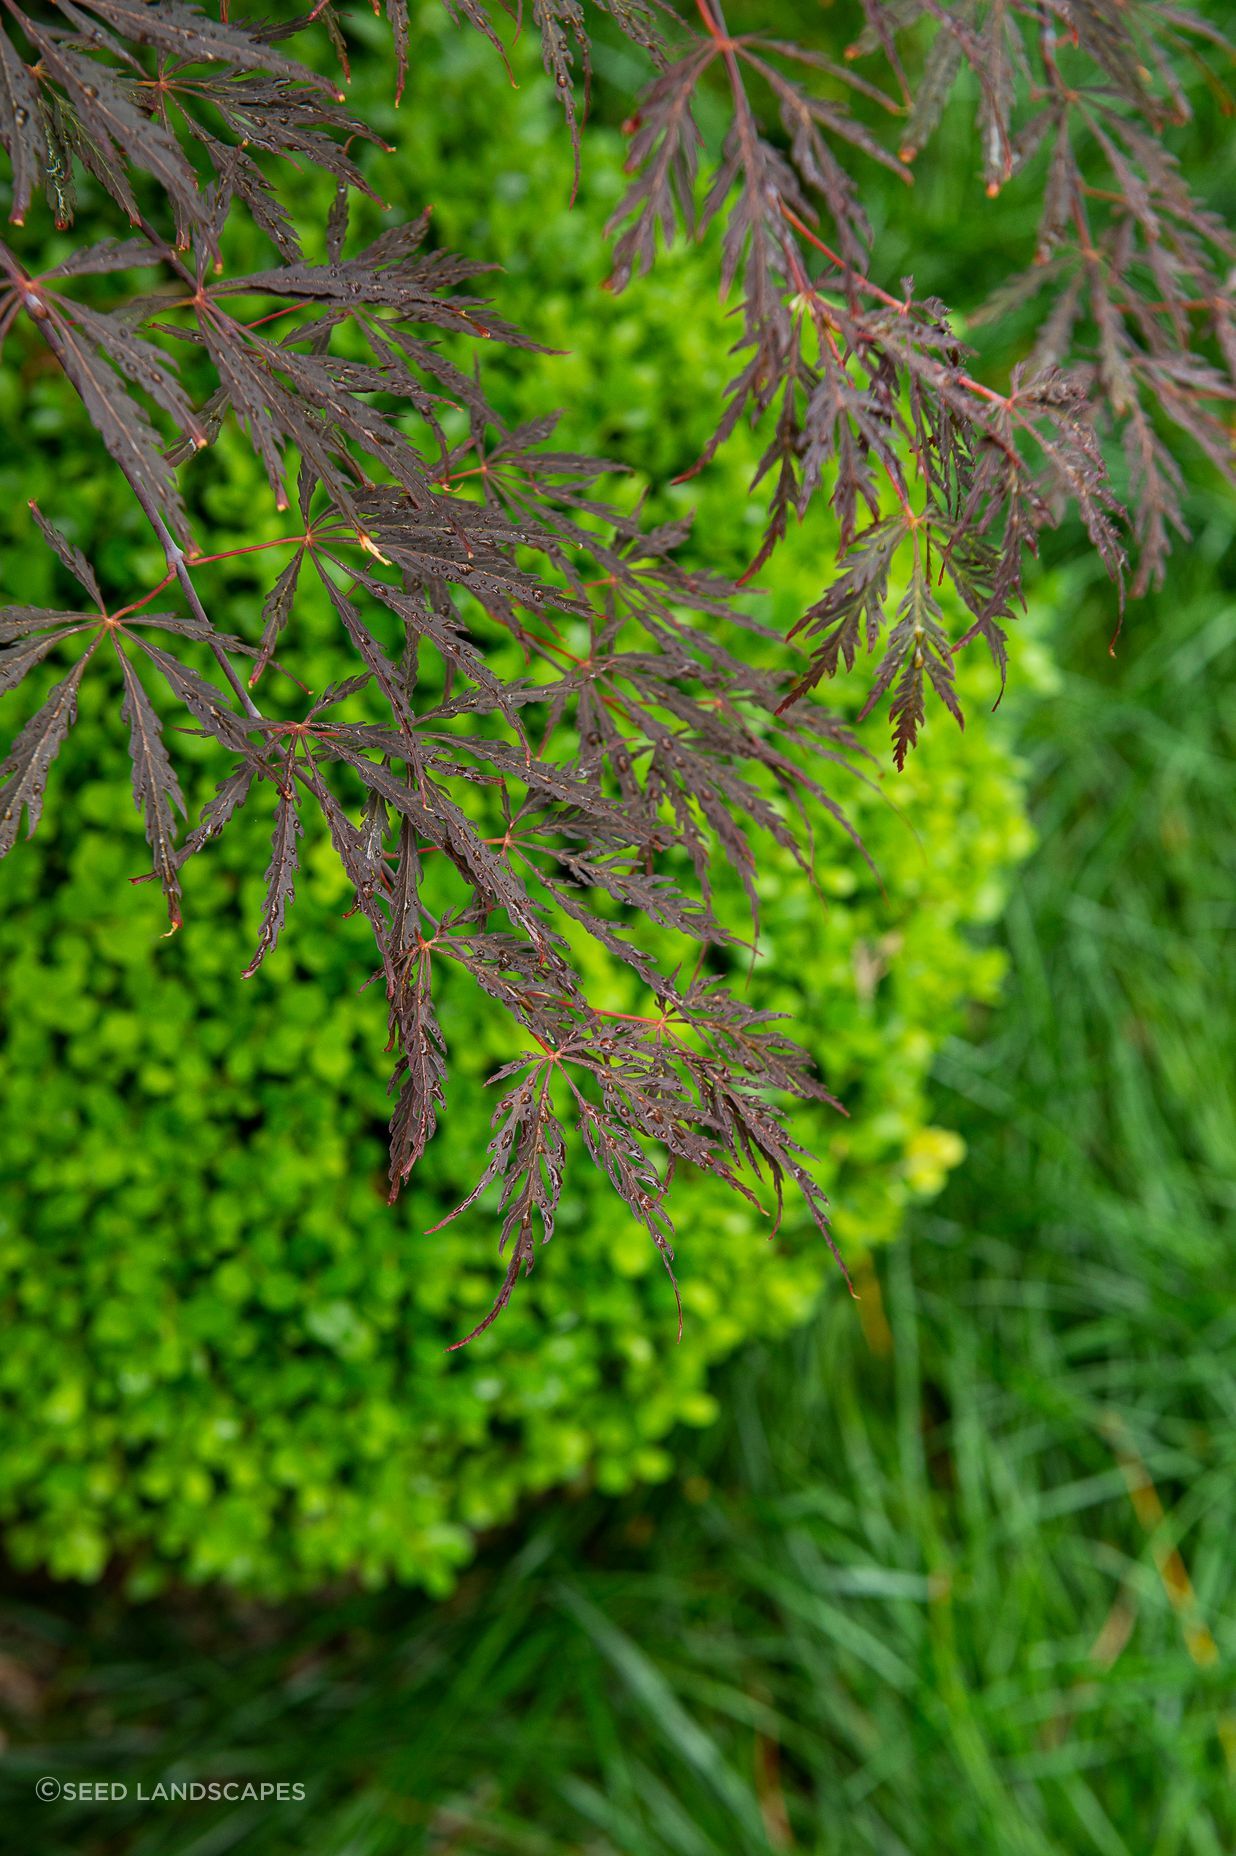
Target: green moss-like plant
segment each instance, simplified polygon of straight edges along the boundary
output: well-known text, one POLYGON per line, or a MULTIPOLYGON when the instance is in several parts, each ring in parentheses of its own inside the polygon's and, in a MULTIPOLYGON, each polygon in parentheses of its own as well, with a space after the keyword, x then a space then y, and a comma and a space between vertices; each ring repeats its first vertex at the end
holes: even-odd
MULTIPOLYGON (((676 1184, 685 1331, 676 1346, 672 1295, 653 1249, 595 1170, 572 1170, 552 1247, 498 1326, 459 1355, 444 1350, 493 1300, 493 1219, 484 1207, 426 1236, 471 1184, 489 1129, 484 1077, 509 1054, 508 1032, 460 985, 440 1001, 453 1078, 445 1124, 397 1206, 386 1203, 381 989, 361 990, 373 960, 330 847, 310 841, 298 929, 237 997, 261 900, 267 820, 245 817, 186 874, 186 930, 165 941, 158 892, 124 880, 147 865, 139 820, 120 815, 125 750, 98 690, 84 688, 81 725, 63 755, 60 797, 32 846, 0 868, 0 960, 10 1005, 0 1107, 0 1524, 16 1563, 87 1581, 119 1558, 135 1593, 177 1577, 277 1596, 345 1575, 447 1588, 475 1537, 532 1492, 587 1478, 614 1492, 673 1472, 673 1427, 710 1422, 709 1366, 753 1336, 779 1334, 806 1315, 834 1268, 812 1224, 791 1209, 777 1237, 717 1181, 683 1174, 676 1184)), ((935 1191, 961 1152, 956 1135, 932 1125, 926 1079, 933 1054, 970 1002, 995 998, 1001 962, 970 937, 999 910, 1006 871, 1030 844, 1017 768, 1000 725, 960 735, 936 721, 903 775, 849 777, 841 796, 879 874, 867 870, 842 832, 819 836, 814 896, 789 858, 767 849, 758 871, 764 934, 757 981, 760 1004, 788 1013, 850 1117, 804 1109, 795 1124, 821 1159, 837 1237, 852 1262, 897 1234, 906 1203, 935 1191)), ((423 94, 405 143, 410 203, 432 199, 446 237, 484 245, 508 267, 494 291, 503 312, 568 353, 489 381, 512 417, 558 399, 567 443, 624 455, 661 481, 699 446, 679 383, 709 367, 722 383, 726 327, 708 254, 677 252, 620 302, 600 294, 600 225, 621 185, 617 137, 594 133, 579 206, 568 211, 569 166, 545 88, 513 98, 480 45, 427 35, 412 78, 423 94)), ((85 475, 64 400, 40 385, 32 392, 43 462, 24 456, 0 472, 6 512, 40 469, 73 485, 130 563, 138 531, 107 485, 85 475)), ((698 504, 713 547, 743 501, 753 444, 735 443, 706 479, 667 494, 668 512, 698 504)), ((806 530, 783 549, 762 614, 781 629, 815 596, 819 539, 806 530)), ((235 444, 203 493, 213 522, 251 537, 260 473, 235 444)), ((969 663, 962 674, 976 707, 997 695, 991 668, 969 663)), ((329 678, 328 614, 298 621, 329 678)), ((21 594, 46 599, 47 562, 30 558, 21 594)), ((751 532, 738 531, 730 566, 750 558, 751 532)), ((397 137, 374 97, 370 119, 397 137)))

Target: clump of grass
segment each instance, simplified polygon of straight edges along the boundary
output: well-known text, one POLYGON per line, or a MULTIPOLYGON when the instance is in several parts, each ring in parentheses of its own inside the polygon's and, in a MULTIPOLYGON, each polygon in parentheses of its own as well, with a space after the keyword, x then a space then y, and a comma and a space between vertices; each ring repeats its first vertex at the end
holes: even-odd
POLYGON ((1030 725, 1040 842, 1004 925, 1013 964, 1008 999, 978 1038, 947 1048, 939 1085, 961 1104, 971 1152, 945 1197, 867 1281, 862 1324, 835 1298, 790 1349, 745 1358, 728 1373, 725 1425, 701 1440, 678 1487, 640 1505, 554 1504, 493 1546, 450 1604, 352 1595, 302 1611, 127 1610, 116 1600, 28 1591, 7 1605, 0 1691, 10 1717, 11 1825, 48 1856, 212 1856, 227 1850, 405 1856, 408 1851, 600 1856, 953 1856, 966 1848, 1010 1856, 1222 1856, 1236 1846, 1236 1085, 1236 965, 1229 956, 1236 922, 1236 575, 1229 513, 1203 507, 1193 554, 1110 660, 1092 648, 1098 589, 1074 585, 1078 645, 1054 695, 1030 725), (179 1776, 302 1779, 305 1803, 139 1807, 135 1783, 179 1776), (127 1779, 131 1798, 103 1807, 35 1804, 31 1782, 40 1773, 127 1779))

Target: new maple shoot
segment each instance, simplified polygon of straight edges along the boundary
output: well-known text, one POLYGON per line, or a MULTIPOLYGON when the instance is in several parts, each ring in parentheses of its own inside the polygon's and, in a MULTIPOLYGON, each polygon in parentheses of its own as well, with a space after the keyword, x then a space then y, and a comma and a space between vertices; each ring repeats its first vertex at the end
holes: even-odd
MULTIPOLYGON (((554 416, 511 429, 490 405, 466 346, 537 347, 474 291, 485 262, 440 250, 427 212, 355 246, 348 236, 351 195, 374 201, 384 144, 347 109, 347 9, 323 2, 283 23, 142 0, 0 1, 0 135, 11 162, 10 240, 0 246, 0 339, 19 323, 50 351, 148 520, 167 561, 158 586, 111 588, 41 510, 34 521, 82 593, 74 610, 3 609, 0 689, 12 690, 66 647, 77 654, 18 735, 4 763, 0 855, 38 824, 51 764, 73 721, 83 676, 111 675, 131 744, 134 792, 173 929, 181 923, 181 870, 248 804, 270 807, 273 839, 252 974, 283 933, 308 814, 319 817, 374 937, 394 1058, 389 1187, 394 1197, 436 1132, 449 1055, 433 999, 442 962, 458 967, 519 1028, 523 1054, 497 1071, 493 1142, 473 1193, 499 1188, 506 1274, 486 1328, 555 1228, 571 1123, 673 1272, 669 1189, 678 1163, 707 1168, 764 1211, 792 1184, 827 1237, 826 1205, 786 1120, 794 1102, 831 1102, 804 1051, 724 981, 758 939, 756 861, 762 832, 792 852, 809 881, 815 817, 847 828, 830 779, 859 746, 815 692, 862 653, 877 660, 864 714, 889 694, 897 765, 917 740, 930 689, 960 723, 953 656, 980 637, 1005 672, 1005 632, 1041 531, 1074 509, 1114 581, 1137 592, 1161 577, 1172 531, 1182 534, 1180 436, 1228 474, 1235 359, 1232 234, 1182 182, 1169 144, 1190 110, 1182 76, 1198 50, 1216 64, 1230 53, 1206 17, 1157 0, 861 0, 853 42, 800 46, 730 26, 715 0, 680 14, 660 0, 599 0, 594 8, 647 58, 651 78, 630 122, 629 188, 614 217, 613 289, 655 264, 657 245, 723 220, 721 286, 738 300, 735 370, 698 472, 744 419, 767 429, 768 523, 745 583, 772 559, 790 521, 822 500, 834 513, 839 561, 780 654, 729 582, 676 565, 686 525, 651 526, 603 494, 610 463, 553 449, 554 416), (865 163, 907 178, 957 90, 969 86, 987 194, 1024 172, 1043 187, 1036 262, 983 306, 963 305, 970 329, 1037 304, 1037 330, 1010 379, 985 381, 943 304, 882 273, 862 200, 865 163), (287 537, 206 551, 193 498, 193 459, 233 421, 259 456, 287 537), (271 586, 252 637, 223 634, 210 620, 212 569, 270 550, 271 586), (296 600, 316 584, 338 618, 338 680, 310 692, 296 678, 296 600), (219 787, 193 828, 164 736, 166 713, 208 737, 220 755, 219 787), (49 228, 70 229, 81 177, 115 209, 118 233, 48 265, 49 228), (325 226, 298 225, 277 188, 289 168, 309 165, 336 183, 325 226), (586 938, 632 974, 645 1009, 616 1012, 589 992, 586 938), (708 869, 718 852, 740 873, 751 907, 748 933, 714 915, 708 869), (231 275, 228 232, 246 219, 272 248, 269 267, 231 275), (695 122, 700 94, 725 99, 729 128, 714 155, 695 122), (106 279, 147 273, 147 293, 108 301, 106 279), (938 594, 948 581, 968 619, 953 637, 938 594), (642 924, 675 938, 682 957, 658 961, 642 924), (305 258, 301 233, 324 239, 325 262, 305 258), (310 64, 328 42, 338 77, 310 64)), ((540 0, 533 11, 578 161, 588 34, 577 0, 540 0)), ((481 0, 446 0, 502 54, 500 15, 481 0)), ((413 27, 404 0, 385 0, 402 89, 413 27)))

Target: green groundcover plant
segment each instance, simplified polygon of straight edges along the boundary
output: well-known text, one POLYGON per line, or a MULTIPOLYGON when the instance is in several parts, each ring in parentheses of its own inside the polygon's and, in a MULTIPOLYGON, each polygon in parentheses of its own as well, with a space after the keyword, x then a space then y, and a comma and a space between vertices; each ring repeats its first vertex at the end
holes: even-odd
MULTIPOLYGON (((634 1220, 609 1212, 602 1177, 579 1171, 561 1209, 562 1269, 538 1272, 499 1328, 448 1362, 442 1348, 493 1295, 486 1255, 462 1220, 425 1237, 465 1189, 471 1157, 487 1137, 483 1078, 509 1051, 499 1023, 458 986, 443 1016, 461 1081, 448 1123, 396 1208, 386 1204, 378 995, 359 989, 365 937, 325 845, 312 852, 301 933, 250 983, 243 1036, 232 1015, 266 848, 264 822, 246 818, 186 874, 187 933, 163 940, 158 895, 124 880, 141 866, 141 822, 116 810, 125 743, 88 686, 60 767, 64 795, 25 854, 0 866, 7 1001, 3 1116, 6 1445, 0 1471, 9 1550, 22 1562, 89 1579, 119 1551, 137 1591, 175 1570, 276 1593, 346 1572, 447 1583, 475 1533, 508 1513, 522 1493, 586 1475, 612 1490, 668 1472, 670 1428, 711 1419, 708 1367, 751 1335, 783 1333, 815 1302, 825 1270, 811 1225, 792 1211, 777 1243, 724 1189, 695 1172, 679 1182, 680 1219, 698 1238, 681 1273, 687 1325, 674 1347, 672 1299, 634 1220)), ((931 1057, 967 1000, 994 997, 1001 963, 966 934, 999 911, 1007 869, 1029 846, 1017 769, 997 731, 934 732, 891 792, 883 768, 850 778, 844 797, 879 876, 836 834, 819 844, 814 896, 785 852, 761 859, 761 996, 822 1052, 849 1119, 806 1117, 839 1240, 851 1256, 896 1234, 906 1202, 935 1190, 961 1153, 956 1136, 930 1125, 925 1084, 931 1057)), ((710 254, 679 250, 638 296, 604 296, 600 228, 622 186, 617 135, 598 129, 575 208, 549 98, 504 83, 479 46, 428 30, 404 108, 423 100, 406 156, 451 235, 493 236, 507 304, 568 353, 506 370, 495 388, 512 423, 559 391, 574 444, 617 448, 663 476, 704 427, 680 395, 689 374, 724 383, 725 316, 711 287, 710 254)), ((82 446, 80 417, 50 371, 26 380, 0 374, 6 418, 22 408, 40 442, 11 455, 3 473, 7 552, 31 601, 51 599, 53 561, 28 546, 22 494, 71 499, 107 573, 147 545, 122 493, 82 446)), ((250 530, 260 486, 251 457, 237 444, 202 494, 211 521, 230 534, 250 530)), ((666 518, 695 506, 719 528, 742 495, 753 449, 738 442, 708 480, 666 493, 666 518)), ((795 539, 765 605, 775 627, 800 610, 817 567, 812 545, 795 539)), ((320 605, 302 616, 323 675, 330 675, 331 617, 320 605)), ((240 629, 261 585, 256 572, 230 594, 228 630, 240 629)), ((977 701, 995 700, 995 671, 975 663, 964 674, 977 701)), ((726 546, 730 564, 743 560, 749 521, 726 546)))
MULTIPOLYGON (((889 694, 898 767, 920 735, 928 688, 959 721, 965 686, 996 696, 1025 553, 1071 501, 1115 581, 1124 578, 1121 497, 1103 443, 1123 434, 1141 585, 1158 574, 1177 508, 1170 422, 1222 457, 1228 235, 1179 182, 1161 137, 1188 109, 1168 53, 1208 29, 1173 10, 865 8, 852 64, 731 30, 710 3, 692 28, 620 5, 614 20, 660 68, 633 118, 610 288, 646 268, 679 217, 697 223, 740 301, 737 354, 682 465, 711 521, 655 516, 587 452, 561 449, 551 420, 506 411, 502 368, 473 369, 479 343, 529 354, 550 331, 520 332, 423 215, 379 213, 380 135, 336 87, 351 25, 328 6, 272 26, 120 0, 5 12, 1 102, 14 185, 0 320, 22 355, 22 403, 50 364, 49 417, 98 433, 156 546, 33 520, 49 547, 38 601, 7 608, 5 676, 27 713, 5 766, 4 846, 39 823, 49 768, 78 714, 99 724, 63 758, 83 806, 45 855, 59 862, 61 931, 42 941, 11 1042, 53 1037, 59 1078, 84 1065, 39 1217, 68 1234, 68 1282, 30 1264, 31 1221, 14 1221, 19 1288, 54 1381, 11 1478, 21 1554, 56 1536, 62 1570, 95 1571, 112 1544, 156 1543, 195 1574, 270 1581, 292 1511, 304 1570, 419 1571, 448 1559, 510 1500, 482 1449, 460 1470, 460 1448, 550 1413, 519 1474, 532 1487, 596 1459, 599 1475, 655 1474, 672 1417, 707 1415, 707 1400, 660 1409, 671 1379, 629 1306, 618 1321, 624 1424, 614 1454, 590 1394, 615 1399, 614 1362, 577 1336, 603 1325, 604 1302, 671 1250, 680 1182, 703 1250, 736 1233, 729 1273, 711 1286, 715 1351, 800 1309, 793 1269, 752 1262, 751 1213, 798 1245, 804 1223, 827 1238, 826 1173, 859 1160, 864 1134, 827 1127, 812 1055, 877 1131, 931 1047, 872 1009, 895 960, 927 1025, 991 979, 913 958, 880 893, 882 841, 917 791, 948 848, 900 891, 941 935, 990 908, 996 889, 966 849, 981 823, 942 756, 901 783, 897 812, 821 680, 876 652, 864 713, 889 694), (962 82, 976 82, 989 194, 1034 168, 1044 199, 1036 266, 1004 281, 1003 310, 1050 303, 1033 347, 1004 387, 983 383, 940 302, 876 280, 867 214, 846 162, 908 166, 962 82), (536 1359, 518 1403, 496 1370, 454 1377, 439 1357, 440 1408, 401 1458, 407 1367, 421 1345, 407 1301, 438 1316, 476 1302, 481 1336, 551 1235, 574 1222, 607 1271, 585 1304, 560 1276, 530 1301, 536 1359), (374 994, 352 999, 375 945, 394 1067, 388 1179, 434 1220, 411 1265, 396 1246, 365 1257, 354 1226, 378 1233, 368 1113, 349 1121, 329 1092, 356 1068, 348 1013, 370 1026, 374 994), (149 865, 171 918, 256 888, 260 928, 248 963, 199 928, 150 964, 149 916, 97 900, 134 862, 111 817, 103 740, 110 710, 124 726, 149 865), (253 1018, 239 1035, 235 984, 277 946, 302 860, 317 880, 305 909, 346 908, 349 927, 292 949, 292 978, 346 976, 339 1003, 299 982, 255 1055, 253 1018), (496 1299, 449 1221, 497 1187, 505 1274, 496 1299), (826 590, 799 590, 787 519, 815 513, 844 557, 826 590), (30 216, 39 180, 58 229, 118 208, 131 236, 55 238, 30 216), (716 532, 741 520, 751 468, 772 484, 769 509, 737 561, 716 532), (697 165, 716 80, 729 101, 714 174, 695 201, 697 165), (123 1358, 109 1381, 45 1341, 55 1326, 123 1358), (280 1412, 313 1418, 252 1450, 252 1415, 281 1381, 280 1412), (84 1135, 92 1065, 107 1057, 139 1087, 111 1094, 84 1135), (849 1059, 833 990, 848 991, 876 1049, 849 1059), (191 1429, 162 1383, 210 1385, 191 1429), (738 595, 776 553, 782 568, 763 607, 738 595), (363 1430, 340 1420, 352 1373, 368 1386, 363 1430), (973 639, 988 645, 996 677, 956 670, 973 639), (627 1221, 653 1243, 638 1263, 622 1249, 627 1221), (899 125, 891 153, 871 127, 881 111, 899 125), (445 1513, 434 1450, 455 1464, 445 1513), (134 1230, 160 1234, 154 1271, 134 1230), (799 1037, 820 995, 822 1035, 799 1037), (126 1133, 139 1091, 156 1105, 126 1133), (288 183, 289 161, 326 175, 288 183)), ((584 36, 573 10, 538 8, 545 59, 578 147, 572 79, 584 36)), ((34 1102, 16 1104, 15 1155, 28 1191, 51 1158, 45 1060, 34 1102)), ((704 273, 689 271, 682 400, 697 414, 704 273)), ((909 1184, 931 1184, 955 1149, 891 1126, 909 1184)), ((398 86, 406 84, 408 19, 390 5, 398 86)))

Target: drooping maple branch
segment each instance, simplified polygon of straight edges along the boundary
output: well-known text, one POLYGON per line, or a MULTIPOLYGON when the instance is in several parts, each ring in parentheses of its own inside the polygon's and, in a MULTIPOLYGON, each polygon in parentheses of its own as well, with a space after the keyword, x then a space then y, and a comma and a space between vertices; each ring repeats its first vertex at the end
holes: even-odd
POLYGON ((252 717, 260 717, 261 713, 245 684, 236 671, 217 635, 193 582, 188 559, 168 530, 165 522, 140 485, 129 478, 130 488, 158 537, 170 569, 176 579, 189 610, 203 628, 205 639, 221 671, 245 712, 252 717))
MULTIPOLYGON (((712 1171, 763 1215, 761 1180, 794 1185, 811 1223, 827 1237, 826 1209, 785 1107, 829 1105, 806 1054, 708 971, 714 950, 754 949, 759 930, 758 833, 811 876, 815 813, 850 830, 831 785, 858 745, 812 694, 863 651, 875 667, 866 709, 888 697, 897 764, 916 742, 931 696, 962 722, 951 662, 963 642, 982 636, 1004 675, 1005 631, 1039 536, 1071 504, 1117 583, 1128 529, 1104 446, 1113 429, 1124 442, 1139 579, 1161 571, 1183 481, 1162 433, 1172 425, 1227 468, 1236 359, 1231 236, 1184 188, 1163 140, 1188 107, 1170 55, 1196 23, 1167 0, 1117 10, 1088 0, 1018 0, 990 9, 864 0, 865 33, 844 58, 729 29, 719 0, 654 13, 624 0, 612 16, 657 67, 635 116, 611 284, 622 288, 682 223, 698 233, 721 221, 721 284, 741 293, 737 369, 698 471, 746 419, 764 431, 768 522, 747 579, 818 502, 832 509, 839 557, 820 598, 794 625, 795 665, 721 578, 677 565, 685 524, 646 525, 603 499, 604 462, 552 449, 552 419, 510 428, 452 342, 537 346, 470 291, 485 265, 432 247, 427 213, 349 253, 349 195, 377 197, 355 151, 384 145, 293 48, 325 4, 288 27, 250 29, 179 3, 87 0, 48 20, 0 0, 0 135, 13 163, 13 222, 24 224, 41 183, 58 227, 73 223, 75 168, 84 167, 132 233, 28 269, 1 247, 0 332, 24 314, 40 329, 161 542, 168 571, 152 591, 105 602, 90 561, 39 516, 45 539, 86 593, 87 612, 8 607, 0 620, 13 685, 67 641, 86 648, 16 739, 3 768, 3 846, 38 820, 50 765, 75 716, 77 687, 104 634, 116 647, 137 803, 175 927, 182 868, 257 800, 274 809, 254 973, 284 937, 309 816, 326 832, 373 938, 391 1049, 390 1192, 414 1173, 446 1102, 447 1044, 435 991, 449 961, 521 1034, 480 1182, 499 1194, 509 1255, 495 1315, 552 1232, 567 1144, 548 1078, 564 1076, 579 1142, 671 1267, 670 1181, 680 1163, 712 1171), (1048 296, 1028 358, 1006 388, 988 381, 942 305, 880 271, 857 165, 873 161, 905 183, 967 69, 977 92, 982 179, 993 197, 1041 151, 1047 164, 1036 264, 1007 284, 1001 315, 1048 296), (196 550, 178 471, 231 420, 248 436, 279 508, 295 476, 300 534, 207 553, 196 550), (262 715, 249 692, 270 663, 291 664, 304 573, 334 619, 337 678, 291 714, 262 715), (292 548, 262 603, 258 642, 219 636, 193 579, 196 567, 292 548), (180 844, 172 830, 182 794, 143 675, 213 744, 223 770, 215 794, 180 844), (323 263, 313 263, 256 153, 333 178, 323 263), (155 265, 172 271, 173 290, 106 312, 72 294, 72 280, 155 265), (238 213, 268 242, 276 261, 243 276, 224 275, 225 227, 238 213), (692 105, 718 79, 730 120, 718 148, 706 147, 692 105), (722 864, 745 892, 752 927, 744 939, 715 892, 722 864), (181 660, 180 640, 209 645, 226 691, 181 660), (581 934, 624 994, 599 1003, 581 934), (902 119, 895 150, 868 128, 866 106, 902 119), (214 372, 202 405, 189 396, 187 356, 214 372), (892 90, 855 70, 868 54, 884 59, 892 90), (188 615, 152 609, 175 580, 188 615)), ((534 11, 579 162, 576 69, 588 67, 582 14, 552 3, 534 11)), ((411 40, 404 0, 387 0, 401 89, 411 40)), ((484 6, 466 16, 499 43, 484 6)))

